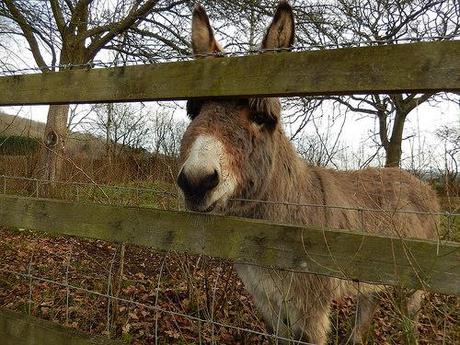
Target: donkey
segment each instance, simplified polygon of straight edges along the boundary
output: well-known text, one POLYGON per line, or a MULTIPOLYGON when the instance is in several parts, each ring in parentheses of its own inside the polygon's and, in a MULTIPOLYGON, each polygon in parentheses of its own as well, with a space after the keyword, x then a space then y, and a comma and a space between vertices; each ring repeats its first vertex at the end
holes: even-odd
MULTIPOLYGON (((437 221, 432 216, 424 218, 415 212, 408 214, 394 213, 390 218, 386 212, 372 214, 368 212, 360 215, 356 212, 340 209, 297 207, 279 207, 271 203, 247 202, 246 199, 324 205, 344 205, 348 207, 436 212, 439 208, 435 193, 424 183, 413 176, 396 168, 374 169, 346 172, 308 166, 296 152, 283 130, 280 118, 281 106, 278 98, 236 98, 224 99, 190 100, 187 104, 187 111, 191 121, 182 139, 180 153, 180 169, 177 182, 183 193, 186 207, 192 211, 206 212, 341 229, 361 229, 367 232, 429 239, 436 237, 437 221)), ((332 301, 357 293, 357 283, 311 274, 302 274, 235 263, 236 271, 255 301, 268 327, 284 338, 305 340, 317 344, 326 344, 330 325, 329 316, 332 301)), ((281 1, 263 39, 261 48, 265 51, 291 47, 294 39, 294 18, 291 6, 285 1, 281 1)), ((202 6, 198 5, 194 8, 192 19, 192 46, 195 55, 200 58, 220 52, 222 47, 216 42, 207 14, 202 6)), ((378 301, 376 297, 382 286, 360 284, 357 316, 353 332, 354 342, 362 342, 378 301)), ((422 292, 413 294, 409 307, 414 314, 422 297, 422 292)))

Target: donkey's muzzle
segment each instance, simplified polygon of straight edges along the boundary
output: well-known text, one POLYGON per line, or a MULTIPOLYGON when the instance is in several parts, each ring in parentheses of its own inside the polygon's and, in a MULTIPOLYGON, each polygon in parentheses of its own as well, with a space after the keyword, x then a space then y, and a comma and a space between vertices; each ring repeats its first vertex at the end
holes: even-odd
POLYGON ((179 186, 182 190, 186 198, 190 201, 200 203, 202 202, 208 192, 214 189, 219 183, 219 175, 218 171, 214 169, 213 173, 196 176, 190 176, 182 169, 178 177, 177 182, 179 186))

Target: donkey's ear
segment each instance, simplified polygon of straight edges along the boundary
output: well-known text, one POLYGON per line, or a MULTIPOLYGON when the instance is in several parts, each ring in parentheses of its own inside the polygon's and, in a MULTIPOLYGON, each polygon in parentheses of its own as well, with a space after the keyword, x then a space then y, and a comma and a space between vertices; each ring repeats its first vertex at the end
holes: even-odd
POLYGON ((192 44, 193 52, 195 55, 216 53, 222 51, 220 45, 216 42, 210 22, 205 10, 203 6, 197 3, 194 8, 192 18, 192 44))
POLYGON ((286 0, 282 0, 278 5, 277 9, 272 22, 269 27, 264 37, 262 44, 262 49, 268 49, 287 48, 291 47, 294 41, 294 34, 295 30, 294 17, 291 5, 286 0))

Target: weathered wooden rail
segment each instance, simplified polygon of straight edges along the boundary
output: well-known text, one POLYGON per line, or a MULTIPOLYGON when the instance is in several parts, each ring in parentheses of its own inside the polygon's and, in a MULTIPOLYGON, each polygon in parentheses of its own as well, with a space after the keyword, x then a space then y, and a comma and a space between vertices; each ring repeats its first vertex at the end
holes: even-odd
POLYGON ((120 345, 125 343, 119 340, 111 340, 101 336, 91 336, 78 331, 52 322, 3 309, 0 309, 0 343, 6 345, 35 345, 39 344, 56 345, 89 345, 93 344, 108 345, 120 345))
MULTIPOLYGON (((140 208, 92 204, 77 204, 69 202, 0 195, 0 225, 42 231, 50 234, 75 236, 141 245, 161 250, 174 250, 207 255, 248 263, 380 284, 396 285, 451 294, 460 294, 460 244, 379 236, 347 231, 278 224, 255 220, 140 208)), ((283 53, 123 67, 69 70, 62 72, 0 77, 0 105, 20 105, 138 101, 241 96, 289 96, 345 94, 460 91, 460 41, 436 42, 291 53, 283 53)), ((90 338, 32 317, 0 310, 0 344, 38 344, 67 343, 71 344, 110 343, 102 339, 90 338)))
POLYGON ((460 294, 460 243, 453 243, 379 236, 354 232, 269 223, 262 221, 185 212, 94 204, 83 204, 63 201, 0 195, 0 224, 11 227, 24 228, 44 231, 50 234, 60 234, 146 246, 160 250, 172 250, 213 256, 252 264, 320 274, 358 281, 396 285, 451 294, 460 294))
POLYGON ((157 64, 85 70, 73 70, 51 73, 0 77, 0 105, 11 105, 139 101, 181 99, 217 96, 287 96, 374 93, 399 93, 411 91, 424 92, 449 91, 460 91, 460 41, 443 41, 372 47, 323 50, 304 52, 268 54, 157 64))

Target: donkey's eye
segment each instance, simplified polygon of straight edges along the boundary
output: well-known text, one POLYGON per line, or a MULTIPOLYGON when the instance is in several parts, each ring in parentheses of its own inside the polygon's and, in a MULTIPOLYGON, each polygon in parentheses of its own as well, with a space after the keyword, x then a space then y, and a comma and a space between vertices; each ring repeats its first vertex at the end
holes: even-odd
POLYGON ((188 100, 186 106, 187 115, 188 115, 191 120, 192 120, 200 113, 202 105, 202 101, 198 100, 188 100))
POLYGON ((251 120, 258 125, 263 125, 267 123, 267 118, 265 114, 261 113, 255 113, 254 115, 253 113, 251 120))

